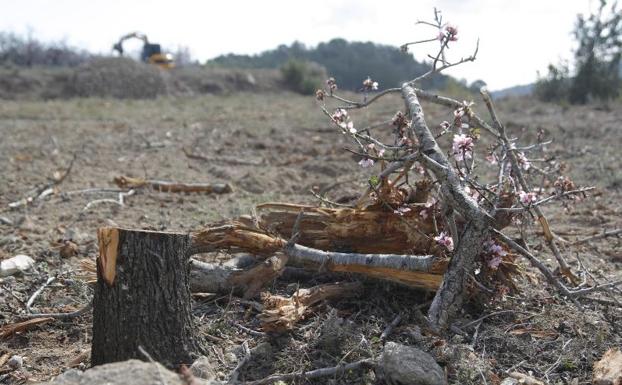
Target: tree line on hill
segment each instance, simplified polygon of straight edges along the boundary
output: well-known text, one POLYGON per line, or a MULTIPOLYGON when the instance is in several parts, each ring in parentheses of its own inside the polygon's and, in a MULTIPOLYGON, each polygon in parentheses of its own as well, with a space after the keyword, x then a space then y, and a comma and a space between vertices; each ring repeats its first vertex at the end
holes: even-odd
POLYGON ((600 0, 598 9, 588 16, 578 15, 573 34, 578 46, 574 53, 573 72, 568 64, 563 63, 556 66, 552 64, 548 66, 548 74, 538 80, 535 86, 535 93, 541 100, 558 102, 564 101, 576 104, 582 104, 596 100, 610 100, 618 98, 622 91, 622 10, 618 8, 616 1, 600 0))
MULTIPOLYGON (((303 43, 295 42, 290 45, 281 45, 275 49, 266 51, 256 55, 245 55, 231 54, 223 55, 209 61, 208 64, 230 67, 247 68, 281 68, 289 62, 295 61, 302 62, 313 62, 325 67, 328 74, 336 79, 340 88, 355 91, 362 88, 362 81, 369 76, 375 81, 379 82, 380 88, 398 87, 402 82, 413 79, 429 70, 430 65, 416 61, 411 54, 402 52, 396 47, 368 42, 349 42, 341 38, 337 38, 325 43, 321 43, 314 47, 306 47, 303 43)), ((422 87, 440 89, 445 87, 450 78, 441 74, 436 74, 423 81, 422 87)))

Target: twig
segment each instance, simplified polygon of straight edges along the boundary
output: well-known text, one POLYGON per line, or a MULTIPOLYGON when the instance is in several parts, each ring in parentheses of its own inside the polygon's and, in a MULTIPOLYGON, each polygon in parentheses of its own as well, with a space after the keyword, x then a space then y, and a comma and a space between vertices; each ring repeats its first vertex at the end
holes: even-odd
POLYGON ((385 341, 389 336, 392 332, 395 327, 401 322, 401 315, 398 314, 392 321, 385 329, 382 333, 380 337, 380 341, 385 341))
MULTIPOLYGON (((521 170, 516 154, 508 137, 504 126, 500 123, 498 118, 491 98, 485 87, 479 90, 493 120, 494 125, 498 130, 500 139, 506 149, 513 171, 521 187, 525 191, 532 191, 521 170)), ((538 220, 544 232, 544 237, 548 247, 553 253, 558 262, 562 273, 573 282, 575 278, 567 262, 560 252, 555 242, 546 217, 537 205, 533 207, 538 217, 538 220)))
POLYGON ((503 314, 514 313, 532 314, 532 313, 516 310, 500 310, 502 311, 498 311, 487 314, 479 318, 464 325, 461 325, 460 328, 464 330, 465 329, 472 326, 477 324, 490 317, 503 314))
POLYGON ((607 237, 616 236, 622 233, 622 229, 615 229, 617 230, 605 231, 603 232, 589 237, 578 240, 571 243, 569 244, 572 246, 588 243, 594 240, 602 239, 607 237))
POLYGON ((11 220, 6 217, 2 216, 0 216, 0 223, 10 226, 13 226, 14 224, 11 220))
POLYGON ((491 228, 490 230, 496 234, 509 246, 527 258, 533 266, 540 270, 547 280, 557 288, 565 296, 569 298, 579 306, 575 299, 576 298, 594 292, 607 290, 612 287, 617 286, 622 284, 622 280, 614 281, 584 289, 572 290, 568 289, 565 285, 555 278, 551 270, 549 269, 536 257, 506 235, 495 229, 491 228))
POLYGON ((322 202, 332 206, 349 208, 353 208, 353 206, 339 203, 332 201, 324 197, 312 190, 309 190, 312 195, 322 202))
POLYGON ((23 319, 30 319, 40 317, 55 318, 53 319, 67 320, 75 318, 80 316, 86 313, 91 309, 93 305, 91 300, 91 302, 82 308, 73 312, 65 313, 35 313, 20 315, 19 317, 23 319))
POLYGON ((49 190, 53 187, 62 183, 71 171, 75 161, 77 158, 77 153, 74 153, 70 162, 68 166, 61 176, 48 183, 44 185, 38 187, 32 190, 28 193, 26 197, 22 199, 8 204, 8 207, 12 209, 27 205, 33 202, 34 200, 41 199, 50 194, 54 190, 49 190))
POLYGON ((142 179, 143 178, 133 178, 124 176, 114 177, 114 181, 120 188, 127 188, 136 189, 149 187, 157 191, 175 193, 180 192, 189 193, 196 192, 222 194, 233 192, 231 185, 224 183, 183 183, 167 181, 142 179))
POLYGON ((237 323, 233 323, 233 325, 245 332, 253 336, 260 337, 266 337, 268 334, 264 332, 257 331, 246 327, 242 325, 237 323))
POLYGON ((363 359, 349 364, 317 369, 305 372, 297 373, 277 374, 269 376, 263 379, 255 381, 246 382, 246 385, 262 385, 271 384, 278 381, 283 381, 285 382, 293 380, 313 379, 332 376, 341 375, 349 371, 364 368, 372 368, 376 365, 376 361, 372 359, 363 359))
POLYGON ((248 342, 244 341, 241 346, 243 351, 244 355, 243 359, 239 361, 237 365, 230 375, 229 381, 226 383, 231 384, 237 384, 240 373, 243 368, 247 365, 251 358, 251 352, 248 346, 248 342))
POLYGON ((135 194, 135 190, 132 189, 126 192, 119 192, 118 198, 117 200, 111 199, 99 199, 88 202, 82 210, 82 212, 88 211, 90 208, 98 204, 105 203, 110 203, 118 205, 122 207, 124 206, 124 198, 128 196, 131 196, 135 194))
POLYGON ((557 199, 560 199, 566 196, 571 195, 584 193, 595 189, 595 187, 588 187, 579 189, 567 191, 563 193, 549 196, 529 205, 524 207, 502 208, 498 208, 495 210, 500 211, 517 212, 529 210, 530 207, 540 206, 553 201, 557 199))
POLYGON ((358 102, 345 99, 336 95, 332 95, 332 97, 343 102, 349 105, 337 107, 344 109, 358 109, 366 107, 387 94, 400 92, 401 88, 390 88, 384 90, 368 100, 364 102, 358 102))
POLYGON ((47 281, 37 290, 36 290, 26 303, 26 310, 28 313, 32 313, 32 311, 31 307, 36 299, 42 292, 44 289, 57 279, 57 277, 56 276, 52 276, 47 279, 47 281))

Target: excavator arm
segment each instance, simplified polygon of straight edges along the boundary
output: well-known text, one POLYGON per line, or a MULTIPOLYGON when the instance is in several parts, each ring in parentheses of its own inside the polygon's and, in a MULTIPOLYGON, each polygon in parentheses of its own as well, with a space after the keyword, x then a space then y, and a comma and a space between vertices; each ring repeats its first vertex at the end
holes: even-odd
POLYGON ((113 50, 117 51, 122 57, 124 53, 123 44, 126 40, 133 39, 138 39, 142 41, 144 45, 148 45, 149 43, 148 39, 146 35, 138 32, 134 32, 128 34, 121 37, 118 42, 113 45, 113 50))
POLYGON ((162 53, 160 44, 150 43, 146 35, 138 32, 133 32, 121 37, 118 42, 113 45, 113 50, 118 52, 121 57, 124 54, 123 43, 130 39, 137 39, 143 41, 143 46, 141 54, 141 60, 147 63, 156 65, 161 68, 166 69, 174 68, 174 62, 171 54, 164 54, 162 53))

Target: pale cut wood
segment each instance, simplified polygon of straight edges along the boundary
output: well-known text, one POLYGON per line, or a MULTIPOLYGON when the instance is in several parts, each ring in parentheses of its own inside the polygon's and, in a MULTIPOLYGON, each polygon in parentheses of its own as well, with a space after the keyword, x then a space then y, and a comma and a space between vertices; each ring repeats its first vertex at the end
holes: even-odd
POLYGON ((208 193, 223 194, 233 192, 231 185, 224 183, 185 183, 169 181, 150 180, 139 178, 135 178, 124 176, 114 177, 114 181, 120 188, 127 188, 136 189, 148 187, 152 188, 157 191, 177 193, 208 193))
POLYGON ((103 279, 109 286, 113 285, 116 274, 116 262, 118 250, 118 245, 119 237, 118 230, 114 228, 100 228, 98 231, 99 253, 98 263, 101 270, 101 274, 103 279))
POLYGON ((263 299, 264 309, 258 317, 262 324, 262 329, 267 332, 281 332, 292 329, 299 321, 303 319, 311 313, 314 306, 325 300, 350 296, 354 294, 362 288, 361 284, 357 282, 351 282, 349 283, 342 283, 321 285, 306 289, 299 289, 290 297, 285 297, 277 295, 264 294, 263 299))

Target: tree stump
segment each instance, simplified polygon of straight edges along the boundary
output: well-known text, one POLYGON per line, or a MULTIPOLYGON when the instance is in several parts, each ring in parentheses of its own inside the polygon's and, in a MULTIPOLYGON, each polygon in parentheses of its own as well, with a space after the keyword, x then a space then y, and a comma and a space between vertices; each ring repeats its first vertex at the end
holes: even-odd
POLYGON ((189 288, 189 255, 190 237, 186 234, 157 232, 111 228, 99 228, 98 233, 100 255, 97 261, 97 281, 94 298, 92 354, 91 361, 93 366, 135 358, 146 360, 145 354, 140 351, 140 347, 155 360, 170 368, 177 368, 181 364, 192 364, 194 354, 200 345, 194 336, 191 312, 191 296, 189 288))

